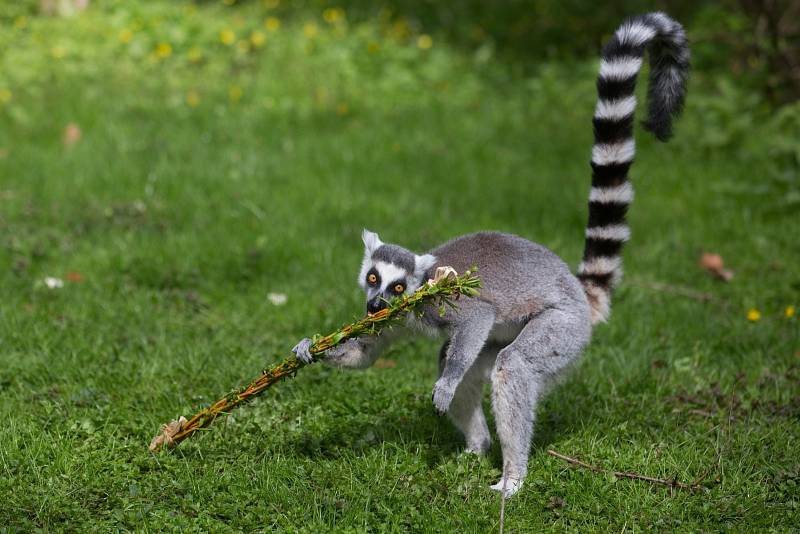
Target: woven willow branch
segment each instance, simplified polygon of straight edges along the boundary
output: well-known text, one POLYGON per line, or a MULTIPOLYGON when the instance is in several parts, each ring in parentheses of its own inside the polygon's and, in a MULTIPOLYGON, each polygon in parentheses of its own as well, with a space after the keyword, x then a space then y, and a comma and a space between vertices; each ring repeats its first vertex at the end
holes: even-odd
MULTIPOLYGON (((431 302, 436 303, 442 315, 448 306, 454 307, 453 301, 458 299, 461 295, 476 296, 481 281, 470 270, 460 277, 451 267, 439 267, 435 276, 414 293, 392 301, 388 307, 325 336, 316 335, 309 350, 316 361, 323 359, 325 351, 342 343, 349 339, 361 336, 378 334, 383 328, 398 323, 400 319, 410 312, 418 310, 424 303, 431 302)), ((161 427, 161 431, 149 444, 150 451, 160 451, 163 447, 172 448, 199 430, 211 425, 218 416, 247 403, 277 382, 285 378, 294 376, 298 370, 306 365, 292 356, 263 371, 261 376, 246 386, 230 393, 207 408, 202 410, 187 420, 182 416, 161 427)))

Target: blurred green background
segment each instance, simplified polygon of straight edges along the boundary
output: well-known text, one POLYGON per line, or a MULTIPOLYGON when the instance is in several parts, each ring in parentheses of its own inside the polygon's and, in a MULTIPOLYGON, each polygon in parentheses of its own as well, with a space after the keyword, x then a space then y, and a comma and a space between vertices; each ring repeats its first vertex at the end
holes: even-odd
POLYGON ((171 454, 152 456, 145 447, 161 423, 205 405, 282 357, 299 338, 335 328, 363 311, 363 297, 355 283, 364 226, 420 252, 461 233, 483 229, 510 231, 541 242, 575 266, 583 248, 598 51, 624 17, 661 8, 685 24, 692 44, 693 68, 686 110, 666 146, 639 132, 626 277, 615 298, 611 323, 599 327, 581 365, 547 399, 540 412, 526 487, 505 506, 508 531, 788 531, 800 522, 800 416, 797 211, 800 206, 800 108, 797 2, 581 2, 577 1, 429 2, 26 0, 0 3, 0 514, 0 531, 435 531, 484 532, 498 529, 500 502, 486 487, 499 478, 500 448, 482 460, 460 453, 463 442, 447 421, 433 415, 429 395, 436 376, 436 343, 424 339, 401 345, 364 373, 344 373, 315 365, 171 454), (548 447, 607 468, 699 483, 698 492, 676 492, 577 470, 546 454, 548 447), (735 277, 726 284, 696 265, 703 251, 720 253, 735 277))

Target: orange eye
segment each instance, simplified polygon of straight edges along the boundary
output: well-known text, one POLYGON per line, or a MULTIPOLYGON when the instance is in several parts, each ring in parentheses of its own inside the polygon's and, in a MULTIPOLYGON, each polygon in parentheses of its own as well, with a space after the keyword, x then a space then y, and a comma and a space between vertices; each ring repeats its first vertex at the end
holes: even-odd
POLYGON ((404 287, 402 284, 398 284, 394 286, 394 289, 395 293, 399 294, 404 292, 405 288, 404 287))
POLYGON ((374 273, 370 273, 367 277, 367 279, 368 283, 373 284, 377 283, 377 277, 374 273))

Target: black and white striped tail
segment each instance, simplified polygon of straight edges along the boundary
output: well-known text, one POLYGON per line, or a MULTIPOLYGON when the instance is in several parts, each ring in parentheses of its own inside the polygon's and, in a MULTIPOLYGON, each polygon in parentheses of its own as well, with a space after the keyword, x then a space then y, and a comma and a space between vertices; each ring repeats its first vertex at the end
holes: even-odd
POLYGON ((595 141, 592 150, 592 186, 589 201, 589 215, 583 260, 578 269, 578 277, 582 281, 591 305, 593 324, 607 320, 610 312, 610 297, 612 289, 621 277, 621 248, 631 235, 626 222, 626 212, 633 198, 633 190, 628 179, 628 171, 634 159, 635 147, 633 133, 636 99, 634 94, 636 79, 642 65, 645 50, 649 52, 650 70, 648 96, 648 116, 642 125, 660 140, 665 141, 670 137, 673 117, 680 113, 684 101, 690 54, 685 33, 681 25, 662 13, 649 13, 626 20, 603 49, 597 86, 599 97, 593 119, 595 141))

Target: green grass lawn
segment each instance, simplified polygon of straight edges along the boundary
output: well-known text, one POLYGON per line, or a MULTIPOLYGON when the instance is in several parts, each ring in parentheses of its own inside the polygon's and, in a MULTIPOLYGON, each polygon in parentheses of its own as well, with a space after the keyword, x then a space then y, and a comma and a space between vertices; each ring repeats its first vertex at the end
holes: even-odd
MULTIPOLYGON (((500 477, 500 447, 482 460, 463 454, 459 434, 433 411, 429 395, 436 377, 437 343, 422 339, 399 345, 366 372, 343 372, 315 365, 169 454, 152 455, 146 447, 162 422, 199 409, 283 357, 298 338, 332 329, 360 314, 365 306, 356 282, 362 226, 420 252, 460 233, 484 229, 513 232, 543 243, 576 267, 580 256, 586 212, 596 61, 563 65, 504 63, 493 59, 491 46, 468 52, 385 20, 346 23, 345 14, 309 13, 273 19, 260 3, 233 9, 207 4, 102 2, 78 19, 18 19, 0 30, 0 418, 0 532, 109 530, 486 532, 499 529, 499 496, 486 488, 500 477), (62 131, 72 122, 82 130, 79 141, 65 146, 62 131), (268 293, 288 295, 284 306, 271 304, 268 293), (48 289, 45 277, 64 279, 62 288, 48 289)), ((799 304, 798 171, 783 164, 786 118, 741 124, 756 103, 724 82, 697 71, 675 141, 661 146, 641 132, 633 180, 638 193, 629 216, 634 236, 625 253, 626 278, 615 297, 611 323, 598 327, 581 363, 541 406, 526 486, 506 504, 506 531, 788 531, 800 524, 800 331, 786 307, 799 304), (549 448, 605 468, 702 483, 702 491, 684 492, 576 469, 547 454, 549 448), (730 283, 718 282, 696 265, 701 251, 720 252, 736 276, 730 283), (747 321, 751 308, 760 311, 760 321, 747 321)))

